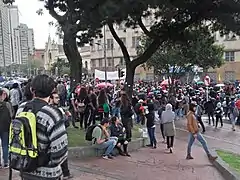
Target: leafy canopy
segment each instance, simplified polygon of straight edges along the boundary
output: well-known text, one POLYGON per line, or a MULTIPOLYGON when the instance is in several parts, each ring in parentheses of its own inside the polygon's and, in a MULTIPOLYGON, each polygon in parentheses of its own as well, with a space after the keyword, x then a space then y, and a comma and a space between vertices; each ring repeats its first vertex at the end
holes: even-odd
MULTIPOLYGON (((156 74, 174 74, 183 75, 187 72, 192 70, 195 65, 204 69, 219 67, 223 64, 223 47, 214 44, 214 38, 206 27, 197 27, 192 29, 188 31, 188 38, 184 41, 167 41, 162 44, 159 48, 147 62, 147 67, 154 67, 156 74)), ((137 52, 140 53, 146 49, 148 45, 152 40, 145 36, 142 40, 142 44, 137 52)))

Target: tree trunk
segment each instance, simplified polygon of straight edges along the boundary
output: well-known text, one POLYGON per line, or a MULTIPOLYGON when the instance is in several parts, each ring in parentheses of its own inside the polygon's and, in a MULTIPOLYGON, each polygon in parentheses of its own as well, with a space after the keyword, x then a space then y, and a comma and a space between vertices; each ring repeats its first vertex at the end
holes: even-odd
POLYGON ((70 66, 70 70, 71 90, 79 83, 81 83, 82 75, 82 58, 78 50, 76 39, 76 35, 75 37, 74 35, 70 33, 68 34, 64 34, 63 45, 64 51, 67 58, 69 62, 70 66))
POLYGON ((126 66, 126 77, 125 84, 126 82, 125 87, 125 89, 131 101, 132 99, 133 89, 134 79, 135 69, 137 69, 129 64, 127 65, 126 66))

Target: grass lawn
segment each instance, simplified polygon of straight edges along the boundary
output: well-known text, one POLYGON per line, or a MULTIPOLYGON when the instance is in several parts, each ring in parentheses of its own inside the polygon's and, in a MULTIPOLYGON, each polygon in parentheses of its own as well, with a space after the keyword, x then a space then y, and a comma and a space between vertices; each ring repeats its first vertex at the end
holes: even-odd
MULTIPOLYGON (((91 142, 85 141, 85 131, 83 130, 77 129, 72 127, 72 126, 67 129, 68 135, 69 147, 86 146, 91 144, 91 142)), ((132 133, 133 139, 140 138, 141 134, 138 130, 139 127, 138 126, 134 126, 133 130, 132 128, 132 133)))
POLYGON ((239 173, 240 173, 240 155, 237 155, 229 152, 218 150, 217 149, 217 153, 222 159, 224 161, 228 164, 229 164, 230 167, 234 169, 239 173))

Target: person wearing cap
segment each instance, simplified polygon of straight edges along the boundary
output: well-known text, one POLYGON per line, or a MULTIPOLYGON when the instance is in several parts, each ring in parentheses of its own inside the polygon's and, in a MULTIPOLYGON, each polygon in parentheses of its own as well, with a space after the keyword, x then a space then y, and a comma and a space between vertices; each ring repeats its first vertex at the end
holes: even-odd
POLYGON ((200 142, 208 157, 210 161, 214 161, 218 158, 216 156, 212 156, 208 148, 206 140, 204 138, 200 132, 198 126, 198 122, 195 115, 196 107, 196 103, 191 103, 189 107, 189 111, 187 115, 187 128, 189 132, 189 138, 187 150, 187 155, 186 159, 190 160, 194 158, 191 156, 191 148, 196 138, 199 142, 200 142))
POLYGON ((113 150, 117 143, 116 139, 110 138, 108 138, 108 134, 107 129, 109 127, 109 123, 110 123, 108 118, 104 118, 101 122, 100 125, 96 126, 93 130, 92 135, 93 139, 92 143, 95 145, 96 149, 106 149, 105 153, 102 155, 103 159, 113 159, 113 156, 110 154, 114 151, 113 150))

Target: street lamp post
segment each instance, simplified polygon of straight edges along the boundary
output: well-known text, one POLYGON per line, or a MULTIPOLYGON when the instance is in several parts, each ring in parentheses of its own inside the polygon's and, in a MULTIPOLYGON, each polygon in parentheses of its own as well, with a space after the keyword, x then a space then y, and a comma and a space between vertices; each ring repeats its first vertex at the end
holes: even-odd
POLYGON ((107 85, 107 63, 106 50, 106 28, 104 24, 104 33, 103 31, 104 39, 104 58, 105 72, 105 82, 107 85))
POLYGON ((102 46, 104 55, 103 59, 104 57, 104 67, 105 79, 105 83, 107 83, 107 62, 106 47, 106 33, 105 24, 104 27, 104 33, 103 31, 104 40, 103 44, 98 43, 94 43, 97 45, 102 46))

